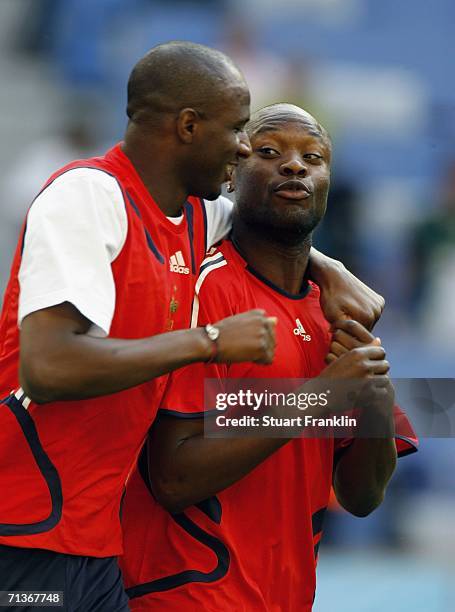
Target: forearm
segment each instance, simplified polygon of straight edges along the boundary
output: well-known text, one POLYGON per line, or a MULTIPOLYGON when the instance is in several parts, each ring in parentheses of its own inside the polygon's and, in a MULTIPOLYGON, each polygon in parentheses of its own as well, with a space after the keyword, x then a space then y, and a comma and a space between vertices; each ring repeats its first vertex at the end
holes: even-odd
MULTIPOLYGON (((303 430, 303 425, 292 427, 282 438, 258 437, 246 437, 216 438, 204 437, 204 422, 200 419, 190 420, 166 417, 160 417, 154 426, 149 439, 149 471, 155 496, 162 505, 172 512, 176 512, 205 499, 237 482, 284 445, 303 430)), ((278 418, 301 419, 303 412, 294 406, 270 406, 260 414, 278 418)), ((308 380, 297 392, 314 392, 315 389, 326 388, 326 382, 316 379, 308 380)), ((327 407, 317 406, 311 410, 314 417, 325 416, 327 407)))
POLYGON ((349 448, 344 451, 335 468, 333 480, 334 489, 338 500, 345 509, 356 516, 366 516, 379 506, 383 500, 386 488, 395 468, 397 456, 394 438, 356 438, 349 448))
POLYGON ((343 263, 326 255, 312 246, 310 250, 310 255, 308 265, 308 270, 309 276, 316 284, 323 284, 330 272, 336 270, 341 273, 347 271, 343 263))
POLYGON ((45 355, 40 349, 39 344, 27 349, 28 357, 26 364, 22 363, 20 377, 23 388, 30 397, 40 403, 61 400, 75 400, 115 393, 143 383, 178 368, 194 362, 208 359, 212 353, 210 343, 201 329, 193 329, 162 334, 145 339, 131 340, 94 338, 85 334, 65 334, 60 341, 46 346, 45 355))
POLYGON ((308 269, 309 276, 321 289, 320 303, 326 319, 332 324, 341 319, 353 319, 363 324, 367 329, 371 329, 380 317, 384 307, 384 299, 378 294, 358 279, 340 262, 327 256, 311 247, 308 269))
MULTIPOLYGON (((283 446, 293 437, 298 436, 304 429, 301 410, 292 404, 284 406, 269 406, 261 412, 261 417, 289 418, 294 424, 282 438, 258 437, 246 437, 216 438, 204 437, 204 423, 202 419, 185 419, 161 416, 156 421, 150 435, 148 447, 149 457, 149 473, 154 494, 159 503, 172 512, 176 512, 205 499, 228 487, 245 476, 258 465, 283 446)), ((327 379, 316 378, 308 381, 293 393, 315 394, 327 389, 327 379)), ((324 417, 330 414, 330 407, 322 403, 313 407, 311 413, 314 418, 324 417)))
MULTIPOLYGON (((41 403, 59 400, 74 400, 111 394, 140 384, 184 366, 200 361, 207 361, 213 356, 214 344, 202 328, 165 333, 141 339, 128 339, 98 338, 88 335, 92 324, 71 303, 65 303, 33 312, 23 319, 20 337, 20 382, 26 393, 35 401, 41 403)), ((275 348, 274 327, 276 321, 268 318, 264 311, 255 309, 215 322, 220 335, 216 341, 217 359, 221 362, 253 361, 264 365, 272 362, 275 348)))
POLYGON ((287 443, 288 439, 234 438, 228 439, 206 438, 201 434, 182 441, 175 450, 166 466, 166 470, 157 471, 157 459, 153 452, 153 438, 150 443, 150 472, 152 476, 152 487, 157 500, 169 511, 175 513, 208 498, 225 489, 244 477, 269 456, 287 443))

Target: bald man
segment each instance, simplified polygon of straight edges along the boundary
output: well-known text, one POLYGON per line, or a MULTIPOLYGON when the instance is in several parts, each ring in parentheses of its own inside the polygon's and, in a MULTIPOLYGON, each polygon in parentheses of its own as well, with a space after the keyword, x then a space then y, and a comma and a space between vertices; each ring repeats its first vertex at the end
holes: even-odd
MULTIPOLYGON (((255 389, 253 379, 274 379, 273 391, 285 392, 288 380, 323 377, 298 390, 301 394, 328 388, 333 380, 365 380, 373 375, 382 384, 389 368, 383 349, 367 329, 355 321, 339 321, 333 342, 319 302, 319 288, 306 278, 312 233, 324 216, 330 179, 331 141, 325 129, 306 111, 288 104, 276 104, 257 112, 247 126, 253 155, 238 162, 231 185, 236 194, 232 235, 211 253, 202 265, 193 310, 194 326, 250 308, 263 308, 277 318, 277 347, 273 364, 194 364, 173 373, 150 435, 148 453, 142 452, 138 470, 128 483, 123 512, 125 554, 120 561, 132 610, 206 612, 255 611, 310 612, 315 592, 316 562, 332 481, 340 504, 356 516, 366 516, 381 503, 399 452, 413 451, 415 440, 398 434, 396 444, 393 435, 393 403, 382 387, 368 409, 386 433, 373 439, 336 439, 331 428, 314 438, 289 438, 289 432, 260 426, 264 412, 248 406, 240 414, 205 404, 204 381, 219 378, 221 390, 225 379, 237 379, 228 389, 266 391, 272 382, 255 389), (223 427, 231 416, 237 417, 239 434, 223 435, 223 427), (220 425, 212 437, 204 435, 204 425, 217 415, 220 425), (257 420, 246 438, 239 415, 257 420)), ((314 398, 306 411, 290 408, 287 416, 323 418, 331 414, 325 404, 315 405, 314 398)), ((279 407, 267 416, 280 416, 279 407)), ((298 424, 293 431, 297 437, 302 430, 298 424)))
MULTIPOLYGON (((275 349, 273 322, 261 308, 199 328, 179 332, 190 325, 190 305, 197 273, 207 247, 220 239, 229 228, 230 205, 219 195, 228 167, 251 152, 244 126, 249 117, 249 91, 242 75, 227 57, 217 51, 195 44, 177 42, 156 47, 137 63, 128 82, 128 124, 124 141, 102 156, 72 163, 53 174, 32 204, 19 241, 6 294, 0 329, 0 463, 0 590, 43 590, 63 592, 68 609, 109 611, 128 609, 115 558, 122 550, 119 516, 123 487, 159 405, 168 372, 197 361, 271 363, 275 349)), ((330 261, 316 256, 312 272, 326 289, 327 310, 365 314, 372 323, 381 312, 382 300, 330 261)))

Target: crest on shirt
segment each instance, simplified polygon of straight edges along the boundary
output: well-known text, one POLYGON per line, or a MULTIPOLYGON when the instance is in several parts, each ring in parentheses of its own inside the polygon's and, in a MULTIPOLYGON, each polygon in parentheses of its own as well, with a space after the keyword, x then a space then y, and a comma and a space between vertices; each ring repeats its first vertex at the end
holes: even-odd
POLYGON ((177 310, 179 306, 179 302, 176 298, 177 290, 178 292, 178 288, 175 284, 173 287, 171 296, 169 304, 169 310, 168 317, 166 325, 166 330, 169 331, 173 330, 174 322, 173 317, 177 310))

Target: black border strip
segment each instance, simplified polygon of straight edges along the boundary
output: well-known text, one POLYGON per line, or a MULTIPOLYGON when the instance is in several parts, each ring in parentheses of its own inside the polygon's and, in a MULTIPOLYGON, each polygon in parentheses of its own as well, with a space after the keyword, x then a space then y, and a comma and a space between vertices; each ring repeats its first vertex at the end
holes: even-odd
POLYGON ((139 209, 136 204, 127 190, 125 190, 127 198, 129 202, 139 219, 142 221, 142 216, 139 209))
POLYGON ((150 234, 145 226, 139 209, 132 198, 128 191, 126 189, 126 195, 129 202, 139 219, 142 221, 146 238, 147 243, 149 248, 153 253, 156 258, 159 262, 159 263, 164 264, 165 261, 163 255, 159 251, 154 243, 152 238, 150 234))
POLYGON ((222 253, 219 253, 219 255, 217 258, 210 261, 206 261, 206 262, 202 264, 199 270, 199 275, 207 268, 223 261, 225 261, 225 259, 222 253))
POLYGON ((311 286, 307 279, 303 279, 303 280, 300 292, 297 294, 292 294, 282 289, 273 283, 253 268, 248 264, 245 269, 263 283, 269 287, 276 292, 290 299, 295 300, 299 300, 303 299, 307 297, 311 290, 311 286))
POLYGON ((324 507, 312 514, 312 529, 313 537, 319 534, 322 530, 324 518, 328 507, 324 507))
POLYGON ((409 444, 410 448, 408 448, 396 453, 399 458, 418 452, 419 448, 418 449, 418 444, 411 439, 405 436, 397 434, 395 434, 394 438, 397 439, 401 440, 409 444))
POLYGON ((186 212, 187 222, 188 234, 190 246, 191 259, 191 263, 192 275, 196 274, 196 270, 194 248, 194 211, 192 205, 187 201, 184 206, 185 214, 186 212))
POLYGON ((0 402, 3 405, 8 407, 17 420, 23 432, 38 467, 47 485, 51 498, 52 509, 50 514, 46 519, 34 523, 16 524, 0 523, 0 535, 5 536, 31 535, 45 532, 50 530, 58 524, 61 518, 63 505, 63 497, 61 481, 57 470, 42 447, 35 424, 28 412, 15 397, 12 395, 0 402))
MULTIPOLYGON (((130 587, 125 591, 130 599, 141 597, 156 592, 166 591, 192 582, 209 583, 214 582, 224 577, 228 573, 230 562, 230 554, 228 549, 222 541, 202 529, 183 512, 169 515, 186 533, 215 553, 217 560, 217 564, 214 570, 206 573, 195 569, 185 570, 176 574, 170 575, 144 583, 130 587)), ((222 515, 222 507, 218 498, 214 496, 194 505, 215 523, 220 524, 222 515)), ((138 469, 147 489, 154 498, 149 477, 147 455, 147 442, 140 453, 138 460, 138 469)))
POLYGON ((204 199, 203 198, 199 198, 200 203, 201 205, 203 218, 204 232, 204 253, 206 253, 208 248, 208 225, 207 212, 204 199))
MULTIPOLYGON (((33 199, 30 205, 29 210, 37 198, 49 187, 59 178, 65 174, 71 171, 81 169, 91 169, 100 171, 115 179, 118 185, 123 197, 124 205, 125 203, 124 191, 119 181, 117 176, 106 170, 102 168, 97 166, 85 165, 81 166, 77 165, 66 169, 60 172, 51 180, 46 184, 44 186, 33 199)), ((28 210, 25 225, 22 237, 21 252, 21 257, 24 249, 25 241, 25 236, 27 228, 27 224, 28 210)))
POLYGON ((205 411, 193 412, 194 413, 181 412, 177 410, 161 408, 157 411, 159 416, 180 418, 183 419, 195 419, 204 418, 208 416, 213 416, 220 413, 220 411, 216 409, 213 409, 205 411))
POLYGON ((300 300, 306 298, 311 291, 311 286, 307 279, 308 278, 303 278, 301 287, 299 293, 295 294, 290 293, 280 288, 248 264, 246 259, 233 237, 230 235, 230 240, 234 248, 246 263, 245 269, 263 283, 269 287, 274 291, 292 300, 300 300))
POLYGON ((222 508, 221 504, 219 500, 215 495, 194 505, 215 523, 220 524, 222 516, 222 508))
POLYGON ((141 597, 150 593, 166 591, 192 582, 211 583, 221 579, 226 575, 229 569, 230 561, 230 555, 228 550, 224 543, 199 527, 183 512, 175 515, 170 515, 173 520, 187 533, 192 537, 215 553, 217 560, 217 564, 214 570, 206 573, 201 571, 192 569, 184 571, 145 583, 128 588, 126 592, 130 599, 141 597))

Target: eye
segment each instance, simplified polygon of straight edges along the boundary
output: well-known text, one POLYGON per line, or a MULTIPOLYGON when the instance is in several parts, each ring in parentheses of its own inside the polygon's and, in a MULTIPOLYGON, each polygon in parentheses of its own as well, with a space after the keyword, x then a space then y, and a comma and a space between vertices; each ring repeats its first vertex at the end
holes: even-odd
POLYGON ((306 159, 310 161, 314 161, 318 162, 322 160, 324 160, 323 159, 322 155, 315 153, 307 153, 303 155, 304 159, 306 159))
POLYGON ((262 146, 255 150, 264 157, 269 157, 278 156, 279 152, 275 149, 271 147, 266 146, 262 146))

